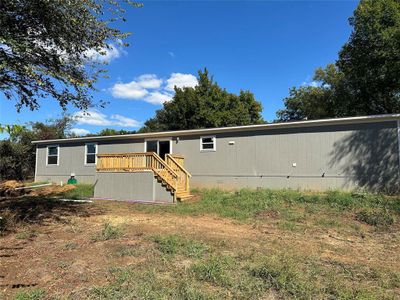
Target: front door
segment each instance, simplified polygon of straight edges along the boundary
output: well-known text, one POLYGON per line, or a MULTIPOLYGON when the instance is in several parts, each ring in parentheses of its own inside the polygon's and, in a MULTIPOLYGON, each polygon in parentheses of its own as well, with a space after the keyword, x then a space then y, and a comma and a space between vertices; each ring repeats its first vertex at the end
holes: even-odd
POLYGON ((159 141, 159 146, 158 153, 161 158, 165 160, 165 156, 170 153, 170 142, 169 140, 167 141, 159 141))
POLYGON ((171 141, 169 140, 148 140, 150 141, 146 141, 146 147, 145 151, 148 152, 154 152, 158 154, 162 159, 165 159, 166 154, 167 154, 171 153, 170 149, 171 143, 170 145, 171 141))

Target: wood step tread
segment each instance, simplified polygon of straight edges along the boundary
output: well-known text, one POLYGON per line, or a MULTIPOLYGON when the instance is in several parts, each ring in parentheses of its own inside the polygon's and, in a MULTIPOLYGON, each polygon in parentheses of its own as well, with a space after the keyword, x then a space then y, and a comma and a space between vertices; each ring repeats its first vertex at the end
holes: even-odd
POLYGON ((181 190, 177 190, 177 194, 179 195, 183 195, 190 194, 190 192, 189 191, 181 190))
POLYGON ((183 195, 177 194, 177 198, 181 200, 186 200, 191 198, 195 195, 187 194, 183 195))

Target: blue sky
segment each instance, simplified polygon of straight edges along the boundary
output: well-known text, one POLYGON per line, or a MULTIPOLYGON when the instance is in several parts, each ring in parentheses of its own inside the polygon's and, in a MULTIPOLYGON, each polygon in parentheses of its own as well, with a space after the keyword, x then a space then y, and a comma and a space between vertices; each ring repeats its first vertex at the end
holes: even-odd
MULTIPOLYGON (((75 127, 77 132, 96 132, 106 127, 120 129, 137 130, 143 122, 154 115, 155 110, 161 108, 161 102, 169 99, 172 95, 171 87, 175 84, 180 85, 194 85, 198 70, 207 67, 218 83, 229 91, 237 94, 241 89, 253 91, 257 100, 263 103, 263 117, 269 121, 274 119, 276 111, 284 106, 282 101, 288 94, 289 87, 311 84, 313 72, 316 68, 334 61, 340 48, 347 40, 351 31, 348 21, 359 1, 178 1, 174 2, 160 1, 143 1, 145 7, 128 10, 127 21, 120 29, 134 33, 128 39, 130 46, 121 50, 117 45, 106 57, 110 60, 108 78, 102 80, 96 85, 99 90, 93 97, 111 102, 103 109, 92 110, 91 116, 81 117, 75 127)), ((14 103, 4 99, 4 95, 0 94, 0 124, 21 124, 31 121, 42 121, 59 116, 62 111, 54 100, 48 99, 41 102, 41 108, 34 112, 24 109, 19 113, 15 112, 14 103)), ((80 116, 76 109, 69 108, 68 112, 80 116)))

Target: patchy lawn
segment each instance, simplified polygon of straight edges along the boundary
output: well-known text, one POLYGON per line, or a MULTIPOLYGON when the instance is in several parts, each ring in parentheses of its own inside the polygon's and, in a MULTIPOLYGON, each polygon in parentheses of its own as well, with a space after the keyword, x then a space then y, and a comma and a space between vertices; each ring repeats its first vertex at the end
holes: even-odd
MULTIPOLYGON (((233 193, 216 190, 197 191, 195 201, 168 206, 155 206, 106 201, 87 203, 62 202, 55 199, 36 197, 0 200, 0 215, 6 215, 0 240, 0 299, 213 299, 400 299, 400 198, 360 193, 329 192, 325 193, 303 193, 295 191, 243 190, 233 193)), ((90 193, 88 186, 79 191, 68 191, 68 196, 78 198, 90 193)))

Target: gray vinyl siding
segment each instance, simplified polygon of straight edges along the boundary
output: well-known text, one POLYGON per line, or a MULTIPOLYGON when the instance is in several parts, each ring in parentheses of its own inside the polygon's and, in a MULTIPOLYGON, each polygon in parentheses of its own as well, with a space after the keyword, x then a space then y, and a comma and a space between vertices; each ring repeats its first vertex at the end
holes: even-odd
MULTIPOLYGON (((46 165, 47 145, 38 145, 37 160, 36 181, 49 181, 58 183, 67 181, 71 173, 75 173, 79 183, 94 183, 95 179, 96 169, 95 165, 85 165, 85 145, 84 141, 79 143, 63 143, 59 144, 59 165, 46 165)), ((144 139, 139 140, 135 140, 112 142, 96 142, 98 147, 97 153, 116 153, 139 152, 144 152, 144 139)))
POLYGON ((160 184, 156 180, 152 172, 147 171, 145 172, 135 173, 113 172, 100 172, 96 174, 94 194, 94 198, 107 199, 111 198, 114 200, 126 200, 150 202, 154 202, 173 203, 173 196, 160 184))
POLYGON ((319 189, 352 189, 357 187, 373 189, 380 188, 391 188, 399 183, 399 158, 397 128, 396 122, 382 122, 382 123, 343 125, 289 129, 278 129, 236 134, 216 134, 216 152, 199 152, 200 136, 182 137, 174 147, 174 151, 185 156, 185 165, 192 175, 191 185, 196 187, 209 186, 216 186, 228 188, 245 187, 251 187, 319 189), (235 141, 234 145, 229 145, 229 141, 235 141), (297 167, 292 167, 295 162, 297 167))
MULTIPOLYGON (((292 128, 282 128, 255 130, 233 133, 223 133, 172 137, 172 152, 185 156, 185 166, 192 174, 191 187, 209 187, 214 186, 226 188, 256 187, 279 188, 295 188, 320 190, 340 188, 351 189, 358 187, 370 189, 386 188, 391 189, 399 184, 399 151, 397 121, 382 121, 382 122, 342 125, 332 125, 292 128), (200 152, 200 136, 216 135, 216 151, 200 152), (230 145, 229 141, 234 141, 234 145, 230 145)), ((84 143, 64 142, 60 144, 60 157, 59 166, 46 166, 46 146, 38 145, 37 181, 46 180, 54 181, 67 180, 71 172, 75 173, 79 182, 95 182, 95 166, 84 166, 84 143)), ((126 140, 98 142, 98 153, 144 152, 144 139, 135 139, 131 137, 126 140)))

